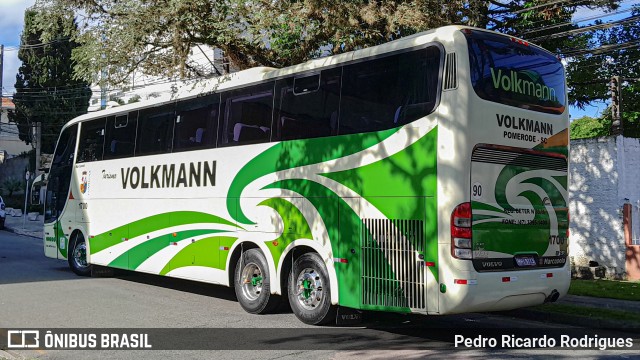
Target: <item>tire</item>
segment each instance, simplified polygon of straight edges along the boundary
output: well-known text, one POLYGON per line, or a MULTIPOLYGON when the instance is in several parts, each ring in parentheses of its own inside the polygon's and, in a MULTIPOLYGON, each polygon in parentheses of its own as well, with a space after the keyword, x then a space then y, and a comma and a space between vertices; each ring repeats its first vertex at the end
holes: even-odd
POLYGON ((320 325, 335 321, 336 311, 337 307, 331 305, 331 292, 328 273, 321 257, 315 253, 307 253, 298 258, 294 263, 291 276, 288 283, 288 294, 290 306, 298 319, 307 324, 314 325, 320 325))
POLYGON ((235 291, 238 301, 244 310, 253 314, 263 314, 273 312, 278 306, 280 302, 280 297, 270 293, 270 277, 268 265, 265 257, 259 249, 249 249, 242 254, 236 266, 234 280, 234 285, 235 291))
POLYGON ((86 256, 86 243, 84 238, 82 234, 78 234, 77 236, 73 238, 69 245, 68 253, 67 255, 69 266, 73 272, 80 276, 91 276, 91 265, 87 263, 86 256))

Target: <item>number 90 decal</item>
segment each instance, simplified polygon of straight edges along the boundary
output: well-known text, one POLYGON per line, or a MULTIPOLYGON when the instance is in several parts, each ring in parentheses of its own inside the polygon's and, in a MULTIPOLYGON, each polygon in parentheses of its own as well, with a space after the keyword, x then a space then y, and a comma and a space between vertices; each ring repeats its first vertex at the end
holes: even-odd
POLYGON ((471 190, 471 194, 473 199, 481 199, 483 195, 483 191, 482 184, 478 182, 475 182, 472 186, 471 190))

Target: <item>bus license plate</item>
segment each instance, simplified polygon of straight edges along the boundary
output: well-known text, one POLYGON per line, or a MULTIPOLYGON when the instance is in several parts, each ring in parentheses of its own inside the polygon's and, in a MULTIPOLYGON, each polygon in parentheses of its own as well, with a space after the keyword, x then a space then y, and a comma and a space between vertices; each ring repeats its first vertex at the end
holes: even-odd
POLYGON ((520 256, 522 257, 517 257, 515 258, 517 266, 520 267, 527 267, 536 266, 536 262, 534 258, 530 256, 520 256))

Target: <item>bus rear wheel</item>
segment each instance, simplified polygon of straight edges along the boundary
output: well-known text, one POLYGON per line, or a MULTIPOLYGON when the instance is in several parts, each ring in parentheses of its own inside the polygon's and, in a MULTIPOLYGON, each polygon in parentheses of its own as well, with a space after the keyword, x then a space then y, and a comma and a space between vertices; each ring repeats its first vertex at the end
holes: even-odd
POLYGON ((238 301, 244 310, 253 314, 261 314, 273 312, 278 306, 280 302, 280 297, 270 293, 270 276, 267 262, 265 257, 259 249, 250 249, 242 254, 236 266, 234 280, 234 285, 235 291, 238 301))
POLYGON ((90 276, 91 272, 91 265, 87 261, 87 249, 85 240, 82 234, 78 234, 73 238, 69 245, 68 252, 68 262, 70 267, 73 272, 80 276, 90 276))
POLYGON ((321 257, 315 253, 307 253, 298 258, 293 265, 292 274, 288 283, 288 295, 291 308, 298 319, 307 324, 314 325, 326 324, 335 319, 336 307, 331 305, 331 296, 329 278, 327 270, 321 257))

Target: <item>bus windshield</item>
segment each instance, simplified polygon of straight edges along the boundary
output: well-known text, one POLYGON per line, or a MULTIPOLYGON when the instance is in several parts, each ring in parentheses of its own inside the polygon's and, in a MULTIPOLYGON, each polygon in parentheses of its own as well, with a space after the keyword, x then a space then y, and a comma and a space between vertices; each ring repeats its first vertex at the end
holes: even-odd
POLYGON ((531 110, 555 114, 563 113, 566 105, 564 68, 561 62, 551 54, 541 50, 517 39, 482 31, 465 30, 469 51, 471 78, 473 87, 478 96, 486 100, 492 101, 531 110))

